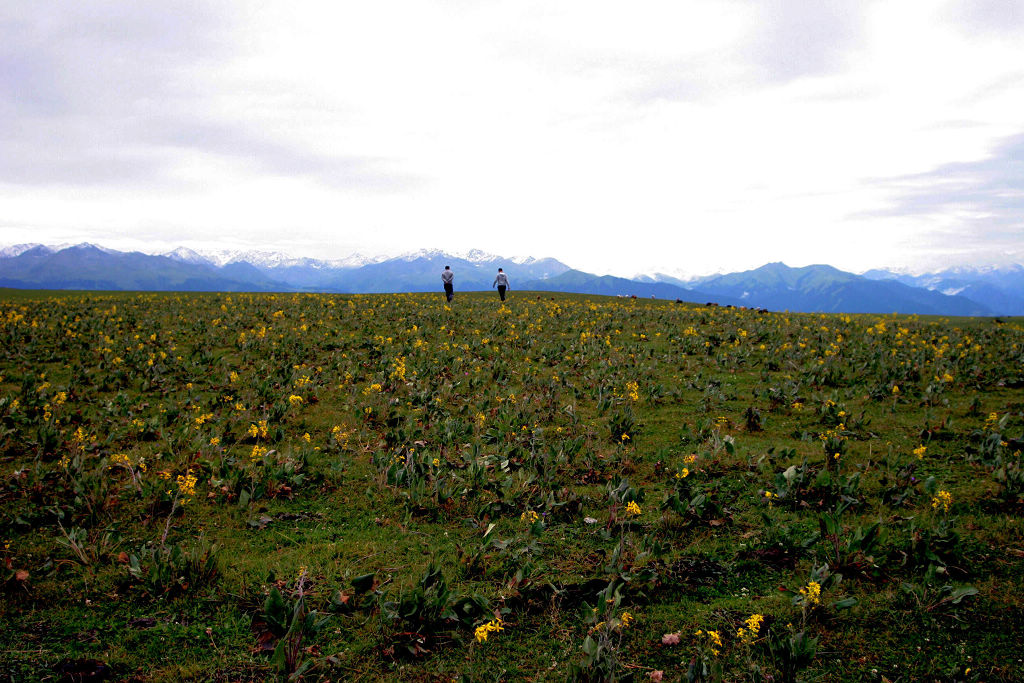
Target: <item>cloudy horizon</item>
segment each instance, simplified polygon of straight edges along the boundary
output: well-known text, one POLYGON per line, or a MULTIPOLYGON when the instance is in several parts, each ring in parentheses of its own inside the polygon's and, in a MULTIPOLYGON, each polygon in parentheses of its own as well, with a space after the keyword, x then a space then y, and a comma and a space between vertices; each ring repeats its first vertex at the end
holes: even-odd
POLYGON ((351 253, 396 255, 425 248, 555 258, 584 271, 622 275, 659 272, 684 276, 744 270, 778 260, 793 266, 826 263, 854 272, 883 267, 915 271, 1024 261, 1024 4, 1006 0, 962 0, 933 3, 748 0, 623 5, 610 3, 396 2, 364 6, 219 3, 184 0, 156 3, 14 1, 0 8, 0 244, 89 242, 124 251, 246 249, 339 259, 351 253))

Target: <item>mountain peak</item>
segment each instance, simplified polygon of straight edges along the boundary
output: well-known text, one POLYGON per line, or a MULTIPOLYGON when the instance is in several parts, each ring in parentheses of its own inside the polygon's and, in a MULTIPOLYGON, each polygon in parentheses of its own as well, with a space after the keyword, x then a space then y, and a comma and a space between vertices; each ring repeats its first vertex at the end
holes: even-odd
POLYGON ((431 249, 425 248, 410 252, 406 252, 397 256, 389 260, 397 260, 410 262, 421 259, 450 258, 458 258, 439 249, 431 249))
POLYGON ((88 242, 81 243, 70 245, 60 250, 62 251, 67 250, 94 251, 98 251, 104 253, 119 253, 114 250, 110 249, 88 242))
POLYGON ((392 259, 410 262, 420 259, 445 259, 467 261, 474 264, 491 264, 497 262, 506 262, 524 265, 536 262, 534 257, 518 257, 508 258, 478 249, 471 249, 466 251, 448 252, 434 248, 425 248, 418 250, 404 253, 392 259))
POLYGON ((198 264, 205 264, 209 265, 213 262, 208 258, 191 249, 184 247, 179 247, 171 251, 165 253, 161 255, 169 258, 173 260, 185 263, 198 264))
POLYGON ((465 260, 473 262, 489 262, 497 260, 502 260, 502 257, 477 249, 472 249, 463 253, 461 256, 465 260))
POLYGON ((33 249, 40 249, 47 252, 53 251, 50 248, 38 243, 28 243, 24 244, 19 244, 3 247, 0 251, 0 258, 13 258, 33 249))

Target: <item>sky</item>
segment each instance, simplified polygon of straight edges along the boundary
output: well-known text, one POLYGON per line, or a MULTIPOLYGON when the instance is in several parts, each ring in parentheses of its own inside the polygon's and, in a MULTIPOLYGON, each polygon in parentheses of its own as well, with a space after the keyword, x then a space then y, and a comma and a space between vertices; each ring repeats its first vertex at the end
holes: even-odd
POLYGON ((332 259, 357 253, 395 255, 424 248, 557 258, 581 270, 627 276, 659 272, 680 276, 739 271, 777 260, 795 266, 824 262, 855 273, 880 266, 919 272, 949 265, 1024 263, 1024 3, 1018 0, 882 1, 848 0, 696 0, 661 2, 431 0, 362 2, 5 0, 0 9, 0 244, 89 242, 116 249, 253 249, 332 259))

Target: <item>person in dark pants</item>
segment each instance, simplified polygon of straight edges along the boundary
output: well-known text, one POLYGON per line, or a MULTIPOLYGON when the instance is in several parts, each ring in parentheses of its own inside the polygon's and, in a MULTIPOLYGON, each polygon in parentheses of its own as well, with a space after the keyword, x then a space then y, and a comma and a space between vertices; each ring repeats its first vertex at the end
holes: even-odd
POLYGON ((496 284, 501 301, 504 302, 506 297, 506 291, 509 287, 508 279, 507 275, 503 272, 502 268, 498 268, 498 273, 492 285, 493 288, 496 284))
POLYGON ((451 302, 453 298, 453 279, 454 275, 449 266, 446 266, 441 276, 447 302, 451 302))

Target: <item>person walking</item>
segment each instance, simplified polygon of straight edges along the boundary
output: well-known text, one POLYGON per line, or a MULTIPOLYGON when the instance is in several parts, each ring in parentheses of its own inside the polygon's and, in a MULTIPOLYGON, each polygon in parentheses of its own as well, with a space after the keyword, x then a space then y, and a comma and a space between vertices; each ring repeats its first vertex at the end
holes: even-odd
POLYGON ((506 297, 506 291, 509 287, 508 276, 504 273, 502 268, 498 268, 498 272, 492 286, 493 288, 496 284, 501 301, 504 302, 506 297))
POLYGON ((453 279, 454 275, 449 266, 446 265, 444 270, 441 275, 446 298, 447 302, 451 302, 453 298, 453 279))

